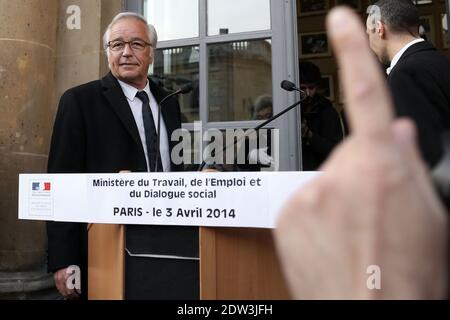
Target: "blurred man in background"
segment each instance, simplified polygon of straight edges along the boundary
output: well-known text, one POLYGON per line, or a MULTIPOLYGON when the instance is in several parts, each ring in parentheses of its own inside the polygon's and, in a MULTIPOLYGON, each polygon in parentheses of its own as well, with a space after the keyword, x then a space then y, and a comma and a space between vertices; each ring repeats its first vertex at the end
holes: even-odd
POLYGON ((275 234, 282 265, 294 299, 441 299, 446 297, 448 286, 448 217, 432 186, 429 175, 417 149, 414 125, 410 120, 401 119, 393 121, 392 103, 379 68, 370 51, 358 16, 345 7, 332 10, 327 19, 327 30, 338 60, 345 94, 348 100, 347 110, 352 132, 351 136, 335 150, 323 167, 324 173, 316 179, 302 188, 285 206, 281 213, 275 234), (379 277, 379 287, 372 286, 371 277, 379 277))
POLYGON ((300 89, 304 91, 307 95, 307 99, 301 104, 302 129, 302 149, 303 171, 313 171, 318 169, 321 164, 325 161, 335 146, 343 140, 344 135, 341 120, 337 111, 333 106, 331 102, 318 92, 319 85, 321 81, 322 77, 320 70, 316 65, 310 62, 300 62, 300 89))

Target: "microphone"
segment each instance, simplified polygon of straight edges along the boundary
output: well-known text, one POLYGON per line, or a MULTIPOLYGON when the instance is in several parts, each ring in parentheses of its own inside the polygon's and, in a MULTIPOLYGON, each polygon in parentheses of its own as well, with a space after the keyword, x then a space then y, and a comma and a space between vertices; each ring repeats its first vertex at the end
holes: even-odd
POLYGON ((189 84, 186 84, 182 86, 181 86, 179 90, 181 94, 185 94, 188 93, 193 90, 193 87, 191 83, 187 83, 189 84))
MULTIPOLYGON (((303 91, 297 88, 294 83, 287 80, 282 81, 280 86, 285 90, 290 91, 300 91, 300 100, 268 119, 257 126, 252 130, 258 132, 258 130, 270 123, 289 111, 297 106, 307 98, 308 98, 307 94, 303 91), (303 98, 302 96, 303 93, 303 98)), ((226 146, 222 149, 222 153, 230 147, 233 146, 247 136, 245 135, 226 146)), ((198 170, 199 171, 203 170, 206 164, 207 159, 202 162, 198 170)))
POLYGON ((191 83, 190 83, 182 85, 178 90, 177 90, 171 93, 165 97, 161 100, 160 105, 170 98, 176 95, 181 94, 185 94, 191 92, 193 88, 191 83))
POLYGON ((296 91, 300 93, 300 101, 303 101, 307 99, 308 97, 307 93, 304 91, 300 89, 292 82, 287 80, 283 80, 280 86, 285 90, 290 92, 292 91, 296 91))
POLYGON ((169 94, 162 99, 158 104, 158 108, 157 133, 157 147, 155 163, 155 169, 157 172, 158 164, 158 160, 160 156, 160 132, 161 112, 161 108, 162 104, 170 98, 179 94, 184 94, 188 93, 193 90, 193 87, 191 83, 187 83, 187 84, 182 85, 179 89, 169 94))
POLYGON ((295 84, 287 80, 283 80, 281 83, 280 87, 287 91, 299 91, 295 84))

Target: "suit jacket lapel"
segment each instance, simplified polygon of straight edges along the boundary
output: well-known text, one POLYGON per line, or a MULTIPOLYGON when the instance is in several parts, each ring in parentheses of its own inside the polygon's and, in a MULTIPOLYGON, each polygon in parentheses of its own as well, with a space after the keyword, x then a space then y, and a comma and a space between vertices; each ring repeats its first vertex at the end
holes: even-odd
POLYGON ((123 92, 118 82, 113 75, 109 72, 101 81, 102 85, 104 89, 103 93, 108 101, 110 106, 116 113, 132 137, 135 142, 142 148, 142 145, 139 134, 137 126, 129 105, 123 92))

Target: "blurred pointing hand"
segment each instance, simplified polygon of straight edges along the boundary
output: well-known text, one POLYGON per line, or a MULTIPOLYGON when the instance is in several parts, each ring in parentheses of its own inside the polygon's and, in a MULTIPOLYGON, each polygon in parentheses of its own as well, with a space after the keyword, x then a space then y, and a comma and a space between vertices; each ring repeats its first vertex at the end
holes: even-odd
POLYGON ((347 8, 337 8, 331 11, 327 19, 327 28, 341 72, 341 79, 348 102, 347 110, 353 134, 344 144, 337 148, 322 168, 325 172, 318 178, 300 190, 285 206, 280 215, 275 235, 281 261, 294 298, 299 299, 444 298, 447 286, 447 272, 448 218, 434 191, 427 172, 416 147, 414 125, 408 120, 393 120, 392 103, 379 67, 369 48, 364 29, 359 17, 347 8), (381 272, 381 289, 369 289, 366 282, 370 276, 367 271, 370 266, 377 266, 381 272))

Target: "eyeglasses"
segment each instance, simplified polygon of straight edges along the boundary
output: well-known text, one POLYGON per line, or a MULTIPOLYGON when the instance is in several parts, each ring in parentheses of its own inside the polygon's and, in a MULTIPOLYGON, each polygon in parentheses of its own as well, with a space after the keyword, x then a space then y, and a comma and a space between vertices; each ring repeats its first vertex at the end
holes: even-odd
POLYGON ((135 40, 129 41, 116 40, 108 42, 107 47, 111 48, 110 49, 110 50, 118 52, 118 51, 122 51, 124 50, 126 45, 129 44, 130 46, 133 50, 142 51, 148 46, 152 46, 151 44, 146 42, 142 40, 135 40))

